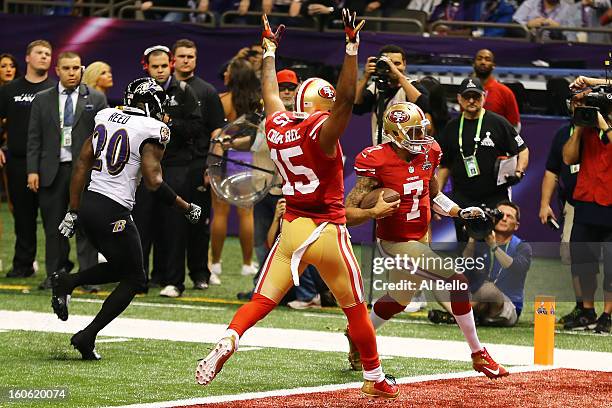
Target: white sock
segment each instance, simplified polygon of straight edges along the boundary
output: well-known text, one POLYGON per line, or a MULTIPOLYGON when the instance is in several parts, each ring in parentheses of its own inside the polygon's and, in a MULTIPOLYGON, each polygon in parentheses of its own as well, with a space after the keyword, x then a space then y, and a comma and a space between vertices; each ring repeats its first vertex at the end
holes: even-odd
POLYGON ((454 315, 455 319, 461 330, 470 348, 472 353, 482 350, 482 346, 478 338, 474 320, 473 311, 469 310, 471 311, 463 315, 454 315))
POLYGON ((216 263, 212 263, 210 269, 211 273, 212 273, 216 275, 220 275, 222 272, 222 267, 220 262, 216 263))
POLYGON ((377 330, 384 324, 388 321, 380 317, 375 313, 373 309, 372 309, 370 313, 370 320, 371 320, 375 330, 377 330))
POLYGON ((232 329, 227 329, 224 334, 223 337, 233 337, 235 341, 235 349, 237 350, 238 348, 240 337, 236 331, 232 329))
POLYGON ((363 377, 364 379, 369 381, 373 381, 377 383, 385 379, 385 375, 382 369, 382 365, 379 365, 376 369, 368 371, 363 370, 363 377))

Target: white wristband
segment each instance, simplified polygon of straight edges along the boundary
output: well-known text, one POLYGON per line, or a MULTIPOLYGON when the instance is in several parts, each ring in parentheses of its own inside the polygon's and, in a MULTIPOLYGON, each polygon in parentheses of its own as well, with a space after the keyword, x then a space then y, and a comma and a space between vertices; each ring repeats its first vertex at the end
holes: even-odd
POLYGON ((350 56, 356 56, 358 52, 359 44, 358 42, 352 43, 353 42, 348 42, 346 45, 346 54, 350 56))
POLYGON ((266 50, 263 55, 264 60, 267 57, 271 57, 275 58, 275 50, 266 50))
POLYGON ((451 209, 458 205, 440 191, 433 200, 433 204, 432 209, 437 213, 444 216, 449 216, 451 209))

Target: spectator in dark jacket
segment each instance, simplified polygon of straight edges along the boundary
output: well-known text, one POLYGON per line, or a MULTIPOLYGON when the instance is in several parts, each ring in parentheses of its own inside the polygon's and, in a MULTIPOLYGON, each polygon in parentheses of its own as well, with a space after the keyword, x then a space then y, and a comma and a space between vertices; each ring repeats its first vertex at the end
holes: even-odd
MULTIPOLYGON (((170 141, 166 147, 161 164, 165 180, 176 193, 184 197, 189 197, 189 172, 193 157, 192 144, 204 131, 200 108, 196 94, 186 82, 177 80, 172 74, 173 66, 173 56, 167 47, 159 45, 146 49, 143 58, 144 68, 165 90, 169 98, 165 111, 168 116, 167 123, 171 132, 170 141)), ((154 266, 151 278, 151 286, 164 286, 159 295, 169 297, 179 297, 184 289, 186 237, 188 228, 186 219, 172 208, 156 201, 151 193, 141 184, 137 192, 136 206, 133 211, 133 216, 140 233, 145 261, 145 269, 148 269, 148 262, 151 245, 155 246, 154 266)))

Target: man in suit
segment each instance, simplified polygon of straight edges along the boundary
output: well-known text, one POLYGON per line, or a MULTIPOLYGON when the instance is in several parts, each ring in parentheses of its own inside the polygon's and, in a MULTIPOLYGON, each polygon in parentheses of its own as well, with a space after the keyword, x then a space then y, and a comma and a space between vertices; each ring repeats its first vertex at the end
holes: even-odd
MULTIPOLYGON (((56 69, 60 82, 57 86, 37 94, 32 105, 28 132, 27 153, 28 188, 39 195, 39 200, 46 240, 46 250, 45 257, 47 276, 62 270, 69 272, 73 265, 68 258, 70 249, 68 239, 60 234, 57 227, 61 223, 68 206, 70 181, 73 165, 73 157, 77 157, 85 140, 89 137, 94 129, 94 121, 96 113, 107 106, 106 98, 103 94, 80 83, 83 69, 79 55, 70 51, 59 54, 56 69)), ((97 263, 97 252, 80 232, 77 236, 77 250, 80 269, 87 269, 97 263)), ((48 278, 40 285, 42 289, 50 289, 50 282, 48 278)))

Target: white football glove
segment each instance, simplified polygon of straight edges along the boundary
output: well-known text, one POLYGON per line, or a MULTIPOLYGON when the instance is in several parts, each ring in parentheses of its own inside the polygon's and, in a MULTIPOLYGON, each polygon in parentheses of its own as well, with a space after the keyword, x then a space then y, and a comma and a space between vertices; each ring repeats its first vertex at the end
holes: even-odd
POLYGON ((486 217, 484 210, 482 208, 474 206, 471 206, 460 210, 459 215, 460 218, 465 220, 481 218, 485 219, 486 217))
POLYGON ((190 223, 194 224, 198 223, 201 216, 201 207, 195 204, 191 203, 189 205, 189 209, 185 212, 185 216, 190 223))
POLYGON ((78 214, 74 211, 68 211, 65 216, 63 220, 60 224, 58 228, 61 234, 65 237, 70 239, 74 235, 75 231, 76 223, 78 219, 78 214))

